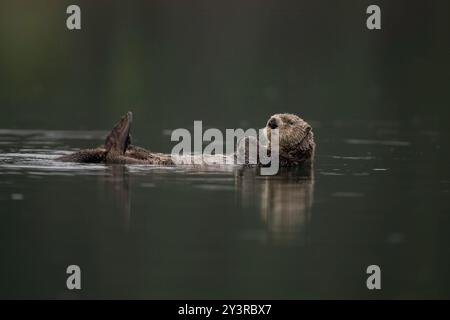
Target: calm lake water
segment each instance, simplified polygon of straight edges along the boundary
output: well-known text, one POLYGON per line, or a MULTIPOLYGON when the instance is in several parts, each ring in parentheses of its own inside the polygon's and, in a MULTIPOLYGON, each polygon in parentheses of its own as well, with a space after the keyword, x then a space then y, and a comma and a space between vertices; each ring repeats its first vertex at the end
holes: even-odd
MULTIPOLYGON (((306 176, 298 169, 281 170, 277 176, 260 176, 255 169, 232 167, 220 169, 177 167, 81 165, 55 162, 55 157, 83 146, 101 144, 106 131, 78 131, 0 130, 0 229, 2 260, 0 268, 0 298, 349 298, 450 298, 449 276, 450 264, 450 182, 448 140, 449 130, 429 127, 419 122, 312 122, 318 147, 313 175, 306 176), (66 290, 66 267, 72 264, 80 265, 82 272, 82 291, 75 292, 66 290), (373 264, 379 265, 382 273, 382 291, 369 291, 366 287, 366 268, 373 264)), ((161 133, 161 141, 170 140, 161 133)))
POLYGON ((68 1, 1 0, 0 13, 0 298, 56 298, 79 299, 110 298, 290 298, 450 298, 450 129, 448 123, 450 116, 450 1, 380 1, 382 30, 367 30, 367 8, 372 1, 201 1, 192 4, 185 1, 77 1, 82 13, 81 30, 69 30, 66 25, 68 1), (193 121, 201 120, 206 128, 258 128, 265 125, 272 114, 284 112, 296 113, 313 126, 317 144, 314 172, 309 175, 296 169, 283 170, 275 176, 259 176, 256 169, 81 165, 55 162, 56 156, 82 148, 98 146, 119 117, 129 110, 133 112, 133 144, 168 153, 173 145, 167 133, 176 128, 192 128, 193 121), (78 264, 82 273, 82 290, 75 292, 66 289, 66 267, 78 264), (381 267, 381 291, 368 291, 366 269, 370 264, 381 267))

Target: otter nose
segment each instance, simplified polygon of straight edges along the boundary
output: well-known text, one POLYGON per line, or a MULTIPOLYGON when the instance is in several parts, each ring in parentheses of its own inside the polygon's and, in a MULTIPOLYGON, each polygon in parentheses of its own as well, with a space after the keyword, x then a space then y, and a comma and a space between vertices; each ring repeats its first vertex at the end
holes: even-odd
POLYGON ((271 118, 268 122, 267 126, 268 125, 271 129, 274 129, 278 127, 278 124, 276 119, 275 118, 271 118))

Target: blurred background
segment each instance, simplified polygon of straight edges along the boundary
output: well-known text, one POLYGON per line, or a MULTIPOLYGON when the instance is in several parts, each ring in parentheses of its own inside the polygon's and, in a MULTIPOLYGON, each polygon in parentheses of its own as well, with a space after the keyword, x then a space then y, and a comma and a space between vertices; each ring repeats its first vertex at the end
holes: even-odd
POLYGON ((69 31, 66 27, 66 8, 74 1, 15 1, 1 0, 0 8, 0 104, 3 115, 0 119, 0 128, 79 129, 109 129, 119 116, 128 110, 135 111, 135 136, 156 147, 167 148, 166 139, 161 140, 161 130, 191 126, 193 120, 203 120, 206 125, 219 128, 244 126, 261 127, 272 113, 294 112, 310 120, 378 119, 383 120, 430 121, 433 125, 446 124, 449 114, 450 93, 448 89, 449 61, 450 6, 447 1, 376 1, 382 8, 382 31, 369 31, 366 27, 366 9, 373 1, 147 1, 76 1, 82 12, 82 31, 69 31))
POLYGON ((450 205, 449 130, 450 102, 450 1, 330 1, 112 1, 0 0, 0 298, 287 298, 450 298, 450 205), (100 145, 107 131, 128 110, 134 111, 133 142, 153 150, 169 152, 173 145, 168 134, 172 128, 192 128, 194 120, 202 120, 205 128, 261 128, 273 113, 289 112, 298 114, 313 125, 317 148, 314 171, 308 174, 284 169, 275 177, 261 177, 253 170, 226 170, 65 164, 53 160, 57 156, 80 148, 100 145), (72 263, 82 268, 82 291, 67 291, 65 268, 72 263), (377 263, 382 269, 382 291, 371 291, 366 288, 366 267, 377 263), (69 31, 66 27, 66 8, 71 4, 80 5, 82 30, 69 31), (380 5, 382 30, 371 31, 366 28, 366 8, 371 4, 380 5))

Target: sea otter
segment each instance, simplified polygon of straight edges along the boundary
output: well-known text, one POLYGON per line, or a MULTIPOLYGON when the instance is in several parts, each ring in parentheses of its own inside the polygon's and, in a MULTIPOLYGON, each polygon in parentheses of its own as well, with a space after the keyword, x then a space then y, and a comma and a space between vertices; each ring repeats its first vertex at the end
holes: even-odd
MULTIPOLYGON (((127 112, 114 127, 110 133, 106 138, 104 146, 101 146, 94 149, 88 149, 82 150, 57 158, 57 160, 68 162, 91 163, 132 164, 144 164, 171 165, 180 164, 173 160, 171 154, 155 153, 140 147, 131 144, 130 130, 133 116, 131 112, 127 112)), ((279 164, 284 167, 295 166, 311 163, 314 156, 315 143, 311 126, 301 118, 293 114, 276 114, 270 117, 264 129, 267 137, 270 137, 271 130, 279 129, 279 164)), ((265 148, 270 154, 270 140, 268 146, 257 145, 260 148, 265 148)))

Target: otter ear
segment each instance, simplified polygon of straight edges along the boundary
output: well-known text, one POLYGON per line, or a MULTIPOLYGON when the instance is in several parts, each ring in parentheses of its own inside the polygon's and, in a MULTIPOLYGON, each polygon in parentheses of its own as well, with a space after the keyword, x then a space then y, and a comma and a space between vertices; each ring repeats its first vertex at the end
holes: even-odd
POLYGON ((120 154, 124 154, 127 148, 131 142, 130 132, 132 120, 132 112, 127 112, 129 113, 125 114, 115 126, 106 138, 105 143, 105 147, 107 152, 112 152, 120 154))

